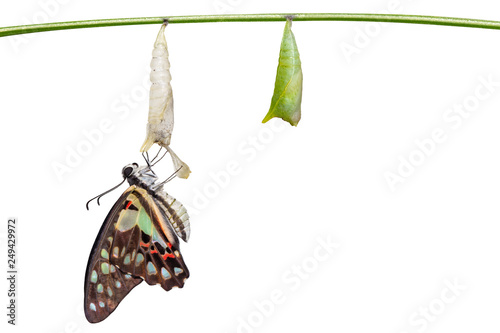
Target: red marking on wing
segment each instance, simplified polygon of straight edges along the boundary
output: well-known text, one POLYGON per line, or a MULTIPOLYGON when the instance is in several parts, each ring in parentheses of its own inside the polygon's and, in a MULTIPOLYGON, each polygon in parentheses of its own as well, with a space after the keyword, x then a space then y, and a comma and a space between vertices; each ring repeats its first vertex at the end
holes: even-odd
POLYGON ((128 201, 127 205, 126 205, 125 209, 127 209, 132 205, 132 201, 128 201))
POLYGON ((149 243, 143 243, 141 240, 140 242, 140 246, 142 247, 149 248, 149 243))
MULTIPOLYGON (((172 253, 167 253, 169 252, 165 253, 166 254, 162 256, 164 260, 165 260, 170 257, 171 258, 175 258, 174 254, 172 253)), ((170 250, 172 250, 172 244, 169 242, 167 242, 167 245, 170 250)))
POLYGON ((165 260, 170 257, 171 258, 175 258, 175 257, 174 255, 170 253, 165 253, 167 254, 163 255, 163 259, 165 260))

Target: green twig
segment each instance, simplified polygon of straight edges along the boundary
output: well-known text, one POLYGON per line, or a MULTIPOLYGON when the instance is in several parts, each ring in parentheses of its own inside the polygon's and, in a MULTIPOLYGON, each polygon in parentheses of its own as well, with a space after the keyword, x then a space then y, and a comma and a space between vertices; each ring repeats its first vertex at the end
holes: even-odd
POLYGON ((48 31, 113 26, 151 24, 162 24, 166 18, 170 24, 183 23, 231 22, 256 22, 285 21, 288 16, 293 15, 295 21, 362 21, 419 24, 451 26, 476 28, 491 29, 500 29, 500 21, 494 21, 460 18, 427 16, 411 15, 375 14, 357 14, 327 13, 285 13, 281 14, 248 14, 226 15, 205 15, 150 17, 146 18, 132 18, 110 19, 78 21, 50 23, 30 25, 6 27, 0 28, 0 37, 39 32, 48 31))

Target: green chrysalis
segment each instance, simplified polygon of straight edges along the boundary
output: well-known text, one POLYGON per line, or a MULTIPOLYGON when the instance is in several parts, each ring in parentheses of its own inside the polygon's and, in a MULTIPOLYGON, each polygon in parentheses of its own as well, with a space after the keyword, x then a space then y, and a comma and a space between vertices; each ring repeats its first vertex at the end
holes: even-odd
POLYGON ((291 30, 292 18, 287 18, 280 49, 280 53, 274 92, 270 108, 262 122, 264 123, 275 117, 278 117, 290 123, 292 125, 296 127, 301 117, 301 111, 302 89, 303 78, 299 54, 294 35, 291 30))

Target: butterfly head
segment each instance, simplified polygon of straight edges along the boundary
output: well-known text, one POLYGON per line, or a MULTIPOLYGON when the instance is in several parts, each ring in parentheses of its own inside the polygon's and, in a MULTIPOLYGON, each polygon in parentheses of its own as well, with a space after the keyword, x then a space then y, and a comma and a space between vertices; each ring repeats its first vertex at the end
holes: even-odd
POLYGON ((159 179, 149 166, 145 165, 146 166, 140 166, 136 163, 126 165, 122 170, 123 177, 127 180, 130 185, 138 185, 144 187, 150 187, 159 179))
POLYGON ((122 170, 122 172, 123 178, 127 179, 134 174, 139 167, 137 163, 133 163, 125 166, 122 170))
POLYGON ((87 211, 89 208, 89 204, 92 200, 97 199, 98 206, 101 197, 117 188, 121 185, 126 181, 131 185, 138 185, 145 188, 153 186, 158 178, 154 173, 149 166, 140 166, 136 163, 132 163, 125 166, 122 170, 123 181, 119 184, 107 191, 89 200, 86 205, 87 211))

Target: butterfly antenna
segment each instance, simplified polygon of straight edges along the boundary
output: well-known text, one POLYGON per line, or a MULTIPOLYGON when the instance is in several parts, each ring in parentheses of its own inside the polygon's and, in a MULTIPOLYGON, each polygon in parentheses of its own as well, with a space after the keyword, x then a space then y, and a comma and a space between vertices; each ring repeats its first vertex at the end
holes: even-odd
POLYGON ((153 166, 155 165, 163 159, 168 152, 168 150, 166 150, 164 154, 153 164, 151 165, 153 166))
POLYGON ((100 205, 100 203, 99 201, 101 197, 110 192, 114 190, 124 183, 126 179, 125 177, 123 180, 123 181, 114 187, 89 200, 86 204, 86 207, 88 211, 89 209, 89 203, 95 199, 97 199, 97 204, 100 205))

